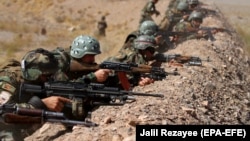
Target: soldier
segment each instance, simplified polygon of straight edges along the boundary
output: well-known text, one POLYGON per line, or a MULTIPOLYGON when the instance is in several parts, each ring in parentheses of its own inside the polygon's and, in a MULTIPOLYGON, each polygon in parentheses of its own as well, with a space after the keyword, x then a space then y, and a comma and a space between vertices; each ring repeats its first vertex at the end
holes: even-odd
POLYGON ((155 38, 157 45, 157 51, 160 52, 164 52, 171 48, 172 46, 172 44, 170 42, 169 37, 166 31, 164 31, 160 30, 157 24, 153 21, 147 20, 149 21, 144 21, 140 26, 138 30, 133 32, 127 36, 127 37, 123 46, 118 53, 121 55, 127 52, 133 51, 134 50, 133 43, 136 38, 141 35, 147 35, 152 36, 155 38))
MULTIPOLYGON (((56 108, 52 109, 47 105, 56 105, 61 106, 58 99, 61 99, 55 96, 51 97, 42 99, 36 96, 31 97, 25 94, 22 94, 21 100, 19 97, 20 87, 21 81, 19 81, 16 73, 5 69, 5 70, 1 72, 0 81, 0 106, 6 104, 18 107, 18 108, 39 109, 50 109, 54 111, 62 111, 59 109, 57 110, 56 108), (24 102, 18 102, 28 98, 30 99, 24 102)), ((37 129, 42 125, 38 124, 7 124, 4 122, 0 122, 0 138, 1 140, 22 141, 25 139, 24 138, 30 135, 37 129)), ((67 99, 65 98, 61 98, 62 99, 67 99)), ((62 102, 65 103, 65 101, 62 102)))
POLYGON ((95 56, 101 53, 100 49, 100 45, 98 41, 94 38, 89 36, 79 35, 81 36, 76 37, 72 43, 70 53, 71 60, 70 67, 69 76, 70 80, 80 78, 80 80, 88 79, 89 80, 92 82, 96 82, 100 83, 104 82, 108 78, 109 74, 111 71, 107 69, 100 69, 96 71, 91 70, 81 71, 76 72, 71 70, 77 68, 71 68, 74 67, 71 62, 77 62, 81 64, 83 66, 89 67, 92 65, 96 65, 95 58, 95 56))
MULTIPOLYGON (((36 98, 37 97, 33 97, 28 101, 24 103, 18 103, 19 99, 18 97, 20 81, 17 74, 11 70, 3 69, 5 70, 0 70, 0 106, 4 105, 5 104, 10 104, 14 106, 14 105, 20 108, 36 108, 36 105, 39 105, 39 103, 43 103, 36 98)), ((29 124, 31 125, 25 124, 19 125, 11 124, 7 124, 3 122, 0 122, 0 140, 22 141, 26 137, 32 134, 39 125, 35 124, 29 124)), ((2 116, 2 115, 1 110, 0 112, 0 116, 2 116)))
MULTIPOLYGON (((155 39, 153 36, 145 35, 140 35, 134 40, 133 45, 134 50, 129 52, 126 53, 128 54, 123 54, 123 56, 120 56, 120 54, 116 56, 110 57, 106 60, 110 61, 126 63, 132 63, 149 65, 150 61, 152 61, 154 53, 155 53, 156 43, 155 39)), ((133 86, 138 86, 136 85, 143 86, 150 84, 154 82, 154 79, 153 79, 146 77, 140 77, 140 74, 134 73, 135 74, 131 74, 128 76, 130 84, 133 84, 133 86)))
POLYGON ((95 56, 101 53, 100 49, 100 45, 98 41, 94 38, 89 36, 83 35, 79 35, 81 36, 76 37, 72 43, 70 47, 70 51, 67 51, 61 48, 58 48, 52 51, 48 51, 43 49, 32 50, 23 57, 23 62, 27 63, 22 63, 23 67, 22 71, 25 79, 28 81, 34 81, 38 80, 39 83, 41 77, 42 71, 45 77, 46 76, 45 72, 41 70, 46 69, 46 65, 40 66, 41 71, 33 72, 31 71, 33 67, 37 67, 38 64, 44 62, 46 58, 50 58, 50 63, 48 64, 51 71, 48 73, 53 73, 53 77, 49 76, 48 78, 43 78, 47 81, 52 79, 52 80, 69 81, 67 80, 76 81, 81 81, 88 80, 92 82, 104 82, 107 78, 110 70, 104 69, 96 70, 98 71, 88 70, 87 68, 96 65, 95 60, 95 56), (78 69, 73 67, 72 63, 77 63, 83 66, 87 66, 85 71, 72 71, 72 69, 78 69), (39 60, 37 56, 41 56, 39 60), (36 63, 34 59, 38 61, 36 63), (58 65, 51 65, 56 64, 58 65))
POLYGON ((169 24, 168 28, 167 29, 168 31, 172 31, 174 26, 179 22, 184 21, 186 21, 187 20, 189 15, 191 12, 188 7, 189 5, 188 6, 187 2, 182 1, 180 2, 179 2, 176 8, 177 9, 169 9, 166 16, 168 20, 169 24))
MULTIPOLYGON (((106 69, 102 69, 96 70, 91 69, 92 66, 96 66, 95 60, 95 56, 101 53, 100 49, 100 45, 98 41, 92 37, 88 36, 80 35, 74 39, 70 48, 70 52, 66 52, 65 50, 59 48, 52 51, 48 51, 43 49, 39 49, 33 50, 29 52, 23 57, 22 64, 22 74, 26 82, 34 83, 42 85, 45 81, 71 81, 87 83, 93 82, 104 83, 109 76, 110 70, 106 69)), ((85 110, 84 116, 75 116, 71 114, 78 110, 77 109, 66 107, 64 109, 64 104, 69 103, 76 105, 78 101, 76 100, 62 99, 60 96, 60 99, 54 99, 59 101, 52 106, 51 99, 43 99, 43 102, 49 103, 51 105, 46 105, 48 109, 53 110, 52 108, 56 109, 57 111, 62 109, 65 114, 72 119, 83 120, 87 113, 85 110)), ((45 97, 39 97, 42 98, 47 98, 45 97)))
POLYGON ((161 30, 157 24, 153 21, 144 21, 141 25, 139 29, 140 36, 141 35, 149 35, 155 37, 156 42, 157 44, 157 48, 155 49, 159 52, 164 52, 168 50, 173 46, 170 41, 169 35, 168 35, 167 31, 163 30, 161 30))
POLYGON ((143 21, 150 20, 152 20, 153 22, 152 15, 156 14, 155 15, 157 16, 161 13, 157 10, 156 9, 155 4, 159 1, 157 0, 149 0, 149 3, 148 1, 142 10, 141 17, 141 18, 139 22, 139 26, 143 21))
POLYGON ((100 36, 106 36, 106 33, 107 23, 105 19, 105 16, 102 16, 100 22, 99 20, 97 24, 98 34, 100 36))
POLYGON ((171 0, 169 3, 169 4, 166 8, 165 14, 159 25, 159 28, 163 30, 166 30, 169 26, 170 22, 168 21, 169 11, 176 11, 176 8, 179 2, 183 0, 171 0))
POLYGON ((174 35, 174 39, 172 40, 176 43, 179 43, 185 41, 185 40, 196 39, 207 38, 207 35, 205 31, 204 30, 200 30, 200 26, 203 20, 203 16, 201 12, 197 11, 193 11, 190 15, 188 21, 181 22, 179 23, 175 26, 173 31, 177 33, 178 31, 178 35, 174 35))
POLYGON ((193 10, 192 11, 196 9, 199 4, 199 1, 197 0, 187 0, 187 2, 189 6, 189 10, 193 10))

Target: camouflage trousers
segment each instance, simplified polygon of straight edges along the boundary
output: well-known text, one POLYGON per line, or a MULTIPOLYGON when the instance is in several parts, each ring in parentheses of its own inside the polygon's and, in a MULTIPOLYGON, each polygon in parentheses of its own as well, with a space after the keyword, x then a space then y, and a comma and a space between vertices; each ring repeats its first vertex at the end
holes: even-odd
POLYGON ((24 141, 24 138, 30 135, 34 132, 35 132, 36 129, 42 125, 22 125, 8 124, 0 123, 0 141, 24 141))

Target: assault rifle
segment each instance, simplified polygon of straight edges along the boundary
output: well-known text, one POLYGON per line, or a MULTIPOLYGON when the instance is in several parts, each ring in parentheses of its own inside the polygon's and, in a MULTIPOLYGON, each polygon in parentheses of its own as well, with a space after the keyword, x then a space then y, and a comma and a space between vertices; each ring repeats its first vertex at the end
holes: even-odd
POLYGON ((50 96, 60 96, 68 98, 72 100, 70 107, 72 111, 72 114, 76 117, 85 117, 87 112, 91 111, 94 107, 104 105, 109 105, 114 106, 118 105, 123 105, 127 102, 131 102, 135 101, 135 97, 133 96, 145 96, 160 97, 164 97, 164 95, 160 94, 151 94, 135 92, 130 91, 122 90, 116 87, 106 87, 105 85, 97 83, 92 83, 88 84, 77 82, 45 82, 44 86, 29 84, 22 83, 21 86, 21 94, 26 93, 33 93, 38 95, 47 97, 50 96))
POLYGON ((64 113, 59 112, 55 112, 38 109, 21 108, 16 105, 12 104, 5 104, 1 106, 0 107, 0 116, 1 114, 5 123, 15 124, 19 124, 42 123, 42 124, 45 122, 61 123, 67 126, 80 125, 86 126, 89 127, 93 126, 97 126, 97 124, 90 122, 81 121, 73 120, 69 120, 64 114, 64 113))
POLYGON ((213 34, 217 33, 218 32, 225 32, 229 34, 230 36, 232 34, 230 30, 224 28, 210 27, 200 27, 201 30, 203 30, 211 32, 213 34))
POLYGON ((178 73, 176 71, 172 72, 166 72, 163 68, 151 66, 149 65, 145 65, 133 63, 123 63, 115 62, 105 61, 100 64, 94 65, 88 65, 90 66, 83 65, 78 62, 74 61, 71 62, 70 70, 73 71, 80 71, 89 70, 106 69, 110 69, 118 72, 139 73, 144 77, 148 77, 157 80, 161 80, 165 78, 166 78, 167 75, 178 75, 178 73))
MULTIPOLYGON (((176 61, 177 63, 186 64, 190 66, 202 66, 202 59, 198 58, 200 57, 189 56, 185 56, 178 54, 166 55, 168 54, 156 54, 154 57, 154 58, 156 61, 165 62, 170 62, 172 60, 176 61)), ((209 57, 205 60, 203 61, 210 61, 209 57)))
POLYGON ((174 32, 170 31, 166 34, 168 34, 168 36, 188 36, 196 33, 194 32, 180 32, 176 31, 174 32))
POLYGON ((229 35, 233 35, 230 33, 232 32, 224 28, 210 27, 200 27, 199 29, 203 31, 204 31, 205 37, 204 35, 205 39, 211 39, 209 40, 213 41, 217 40, 214 38, 214 34, 218 33, 219 32, 225 32, 229 34, 229 35))

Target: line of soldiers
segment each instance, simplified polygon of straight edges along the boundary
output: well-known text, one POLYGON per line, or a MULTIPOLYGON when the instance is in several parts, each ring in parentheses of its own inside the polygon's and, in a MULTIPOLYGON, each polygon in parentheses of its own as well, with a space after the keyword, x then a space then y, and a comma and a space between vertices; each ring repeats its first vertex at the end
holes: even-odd
MULTIPOLYGON (((68 109, 64 104, 70 104, 74 105, 75 101, 67 98, 56 96, 51 96, 51 97, 23 94, 21 98, 19 96, 20 88, 20 84, 25 82, 26 83, 42 85, 44 82, 51 81, 67 81, 87 83, 93 82, 102 83, 113 86, 121 87, 121 82, 116 75, 111 75, 112 71, 107 69, 100 69, 95 71, 86 69, 85 71, 71 71, 74 70, 78 70, 71 65, 75 61, 88 68, 95 65, 96 65, 95 56, 101 53, 99 41, 92 37, 87 35, 80 35, 74 39, 69 49, 57 48, 54 50, 50 51, 40 48, 27 52, 24 56, 21 62, 13 60, 8 64, 1 69, 0 74, 0 105, 7 104, 13 104, 19 107, 42 109, 53 111, 70 113, 74 113, 76 109, 68 109)), ((3 124, 3 128, 0 133, 1 140, 8 137, 19 137, 18 140, 22 140, 19 138, 27 136, 27 132, 18 134, 15 132, 23 131, 22 128, 26 129, 26 127, 19 127, 19 129, 17 125, 15 129, 11 128, 5 128, 11 126, 3 124), (10 131, 3 130, 5 129, 10 129, 10 131), (18 131, 13 131, 16 129, 18 131)), ((133 75, 129 78, 129 82, 133 82, 133 86, 140 85, 145 85, 153 83, 153 79, 148 78, 138 77, 138 74, 133 75)), ((138 48, 144 47, 144 44, 139 44, 142 42, 139 38, 138 43, 138 48)), ((150 43, 152 50, 155 45, 150 43)), ((155 43, 154 38, 152 38, 152 42, 155 43)), ((82 120, 85 119, 81 116, 82 120)), ((75 118, 79 119, 78 117, 75 118)))
MULTIPOLYGON (((55 96, 48 97, 44 96, 39 96, 30 94, 26 94, 20 98, 19 95, 21 83, 28 83, 42 85, 48 81, 64 81, 88 83, 93 82, 98 83, 102 83, 108 86, 115 86, 124 89, 128 89, 123 86, 124 80, 129 86, 129 90, 136 86, 145 86, 155 82, 154 78, 144 77, 137 73, 126 74, 123 80, 119 79, 117 74, 113 71, 108 69, 100 69, 96 70, 88 69, 97 64, 95 60, 96 55, 101 53, 99 41, 93 37, 86 35, 80 35, 74 39, 69 48, 64 49, 59 47, 51 51, 40 48, 27 52, 20 62, 14 60, 0 69, 0 105, 7 104, 13 104, 21 107, 39 109, 44 109, 52 111, 71 113, 77 112, 77 109, 65 107, 65 104, 77 104, 77 101, 63 97, 55 96), (79 69, 72 65, 75 61, 85 68, 84 70, 79 69)), ((121 48, 118 53, 103 60, 107 61, 142 64, 156 66, 160 66, 163 60, 169 61, 169 55, 162 53, 172 48, 173 42, 181 42, 190 39, 195 39, 203 38, 205 33, 198 29, 203 20, 203 14, 199 11, 192 11, 192 8, 198 6, 198 0, 172 0, 166 12, 166 17, 169 23, 168 26, 159 26, 152 20, 151 16, 155 14, 159 16, 160 12, 156 10, 155 5, 159 0, 150 0, 144 8, 143 11, 138 30, 131 32, 125 40, 124 44, 121 48), (186 35, 176 34, 177 32, 190 33, 186 35)), ((3 129, 10 129, 10 125, 1 124, 0 138, 3 139, 11 137, 15 140, 22 140, 21 137, 25 137, 31 133, 27 132, 27 127, 19 127, 15 129, 11 128, 11 132, 3 129), (14 137, 20 137, 17 139, 14 137)), ((84 120, 84 117, 71 117, 84 120)))
MULTIPOLYGON (((212 14, 216 15, 216 11, 207 9, 202 7, 202 3, 197 0, 171 0, 164 15, 162 20, 161 21, 158 26, 158 30, 160 31, 163 39, 167 44, 169 48, 176 47, 177 44, 181 43, 186 40, 195 39, 204 39, 213 41, 216 39, 212 36, 218 32, 227 31, 226 29, 218 28, 212 27, 214 28, 209 28, 201 27, 202 22, 204 17, 210 15, 208 14, 212 14)), ((154 22, 152 15, 154 14, 150 14, 151 18, 145 18, 141 17, 142 21, 150 21, 154 22)), ((148 3, 154 3, 154 1, 149 1, 146 5, 150 5, 148 3)), ((157 11, 154 5, 154 8, 150 8, 155 10, 152 11, 157 11)), ((144 22, 140 22, 140 26, 142 26, 144 22)), ((161 48, 160 52, 165 51, 169 49, 162 50, 161 48)), ((143 10, 142 11, 143 13, 147 13, 147 11, 143 10)), ((148 24, 154 24, 148 22, 148 24)), ((146 14, 141 14, 144 15, 146 14)))

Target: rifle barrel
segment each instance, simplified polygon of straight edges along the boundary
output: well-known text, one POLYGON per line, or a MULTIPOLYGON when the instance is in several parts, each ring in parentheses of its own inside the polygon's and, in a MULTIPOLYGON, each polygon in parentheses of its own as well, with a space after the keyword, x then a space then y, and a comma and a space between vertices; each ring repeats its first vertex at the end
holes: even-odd
POLYGON ((58 123, 62 123, 66 125, 82 125, 88 127, 93 127, 98 126, 98 124, 90 122, 80 121, 73 120, 63 119, 65 120, 59 119, 48 119, 45 121, 49 122, 53 122, 54 124, 54 122, 58 123))
MULTIPOLYGON (((159 97, 163 98, 165 96, 162 94, 149 94, 136 92, 129 92, 129 95, 133 95, 142 96, 146 96, 159 97)), ((128 91, 124 91, 125 93, 128 91)))

